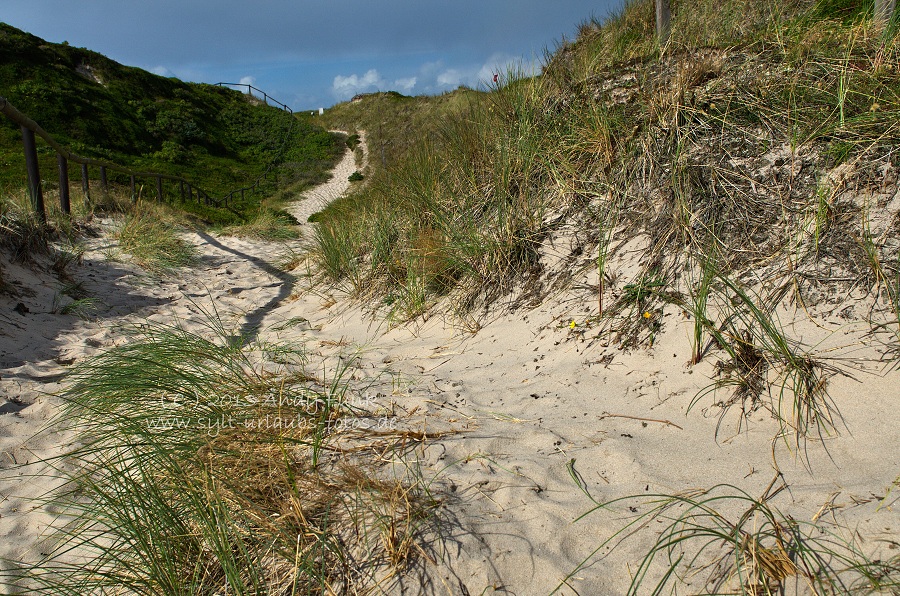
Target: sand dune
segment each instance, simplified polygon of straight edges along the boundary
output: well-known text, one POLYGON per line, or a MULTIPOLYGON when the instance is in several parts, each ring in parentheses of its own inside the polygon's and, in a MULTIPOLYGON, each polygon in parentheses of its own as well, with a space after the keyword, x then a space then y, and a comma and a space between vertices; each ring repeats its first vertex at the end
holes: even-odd
MULTIPOLYGON (((839 435, 810 443, 804 458, 789 452, 790 441, 773 440, 778 425, 761 409, 739 426, 733 413, 721 418, 713 397, 704 398, 688 413, 690 401, 716 374, 709 361, 689 368, 691 322, 675 306, 664 309, 666 329, 650 349, 623 351, 594 335, 586 321, 597 301, 588 289, 567 290, 530 309, 501 302, 482 315, 477 333, 462 329, 458 321, 440 316, 393 326, 343 297, 337 289, 315 286, 301 268, 288 274, 271 264, 285 249, 280 245, 203 233, 188 236, 202 251, 202 263, 171 278, 151 279, 135 266, 105 259, 111 241, 108 234, 92 241, 75 277, 104 304, 91 320, 52 313, 57 283, 50 276, 4 262, 5 277, 19 290, 19 296, 0 295, 0 445, 4 467, 62 453, 74 437, 37 433, 58 408, 59 381, 71 365, 126 339, 124 329, 145 320, 178 321, 200 330, 205 310, 215 309, 237 331, 306 342, 316 363, 326 364, 356 346, 353 373, 383 393, 385 404, 422 430, 452 427, 463 432, 427 442, 421 462, 446 500, 441 513, 447 529, 436 565, 427 564, 425 576, 402 581, 397 592, 546 594, 552 591, 608 537, 627 522, 628 509, 600 512, 575 521, 598 502, 628 495, 675 493, 727 483, 759 496, 779 470, 790 487, 774 503, 800 521, 828 515, 859 534, 868 548, 887 550, 900 533, 897 476, 900 465, 900 372, 885 368, 876 352, 856 342, 859 335, 835 314, 812 326, 797 308, 782 313, 812 347, 832 340, 839 348, 829 356, 853 355, 853 368, 831 379, 830 392, 843 417, 839 435), (306 325, 276 330, 281 322, 304 317, 306 325), (21 302, 28 312, 13 310, 21 302)), ((34 500, 53 487, 14 468, 0 479, 0 556, 31 560, 39 557, 41 536, 52 516, 34 500)), ((622 594, 651 533, 600 552, 560 590, 567 594, 622 594)), ((301 221, 347 190, 347 176, 358 168, 349 151, 330 182, 299 199, 292 213, 301 221)), ((576 274, 572 288, 589 288, 598 283, 594 269, 576 274)))

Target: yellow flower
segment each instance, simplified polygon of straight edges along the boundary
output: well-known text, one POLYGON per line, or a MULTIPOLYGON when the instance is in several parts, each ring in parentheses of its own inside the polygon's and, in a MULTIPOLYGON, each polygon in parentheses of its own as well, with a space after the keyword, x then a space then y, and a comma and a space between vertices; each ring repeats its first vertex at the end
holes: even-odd
POLYGON ((576 321, 574 319, 570 321, 569 328, 571 329, 575 329, 577 325, 576 321))
POLYGON ((643 316, 645 319, 649 319, 652 318, 652 313, 648 311, 643 312, 643 316))

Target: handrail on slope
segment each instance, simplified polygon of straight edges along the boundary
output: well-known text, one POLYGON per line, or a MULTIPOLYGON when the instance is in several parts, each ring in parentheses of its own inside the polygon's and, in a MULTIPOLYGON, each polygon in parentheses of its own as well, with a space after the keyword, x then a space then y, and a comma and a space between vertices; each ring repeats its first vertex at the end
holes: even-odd
MULTIPOLYGON (((182 199, 187 198, 192 199, 196 190, 197 200, 216 207, 227 206, 230 198, 239 193, 243 199, 246 191, 258 192, 262 180, 267 179, 272 164, 250 185, 234 190, 223 196, 221 200, 211 197, 208 192, 181 176, 152 172, 138 171, 110 161, 83 157, 74 153, 59 143, 37 123, 14 107, 5 97, 0 96, 0 113, 21 127, 28 179, 28 191, 34 212, 42 222, 46 222, 46 216, 36 150, 36 136, 40 137, 57 152, 59 175, 60 199, 60 207, 64 213, 70 213, 68 166, 69 161, 80 164, 82 176, 82 189, 86 199, 90 198, 88 166, 100 167, 101 188, 107 189, 107 170, 112 170, 129 175, 132 199, 136 196, 135 190, 136 178, 156 178, 157 199, 161 202, 163 198, 162 180, 179 182, 182 199)), ((281 106, 287 113, 294 114, 289 107, 264 94, 266 98, 281 106)))

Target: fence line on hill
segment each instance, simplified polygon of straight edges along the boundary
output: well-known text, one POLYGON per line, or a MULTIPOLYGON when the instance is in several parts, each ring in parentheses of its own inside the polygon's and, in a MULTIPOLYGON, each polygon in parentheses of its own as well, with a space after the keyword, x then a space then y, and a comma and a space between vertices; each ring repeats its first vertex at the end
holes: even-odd
MULTIPOLYGON (((0 112, 21 128, 27 176, 27 190, 34 211, 42 223, 47 221, 37 154, 36 137, 42 138, 57 154, 61 211, 67 214, 71 213, 68 165, 70 161, 81 165, 82 190, 86 200, 90 200, 89 166, 99 167, 101 190, 108 191, 107 170, 119 172, 129 176, 132 201, 136 199, 136 178, 154 178, 158 202, 163 202, 163 180, 178 182, 182 200, 193 200, 196 193, 197 201, 218 207, 228 207, 229 200, 239 193, 244 200, 246 192, 260 192, 261 182, 267 179, 275 160, 250 185, 233 190, 219 199, 213 197, 205 190, 181 176, 152 172, 139 171, 110 161, 83 157, 72 152, 58 142, 37 123, 12 105, 5 97, 0 96, 0 112)), ((289 107, 264 94, 267 99, 281 106, 284 111, 294 114, 289 107)), ((283 151, 294 125, 292 118, 281 151, 283 151)))
POLYGON ((261 94, 266 105, 269 105, 269 99, 274 104, 275 104, 288 113, 293 114, 293 110, 288 106, 276 100, 260 89, 250 84, 242 83, 230 83, 220 82, 215 84, 218 86, 241 87, 247 87, 247 95, 254 97, 251 91, 254 90, 261 94))

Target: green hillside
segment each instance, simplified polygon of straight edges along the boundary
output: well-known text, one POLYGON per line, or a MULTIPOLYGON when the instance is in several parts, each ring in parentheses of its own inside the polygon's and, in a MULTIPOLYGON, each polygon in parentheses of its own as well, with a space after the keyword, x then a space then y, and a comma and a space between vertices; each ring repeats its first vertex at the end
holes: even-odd
MULTIPOLYGON (((251 183, 274 162, 276 177, 268 176, 266 195, 288 185, 308 185, 321 182, 343 149, 341 138, 275 107, 268 106, 240 92, 212 85, 187 83, 119 64, 91 50, 51 43, 0 22, 0 94, 74 152, 87 157, 101 158, 144 170, 184 176, 215 197, 251 183)), ((14 192, 26 186, 19 128, 4 118, 0 127, 0 192, 14 192)), ((239 221, 255 209, 259 196, 243 204, 232 205, 232 210, 212 210, 190 205, 184 207, 218 223, 239 221)), ((51 149, 41 148, 42 176, 53 189, 55 177, 55 157, 51 149)))

